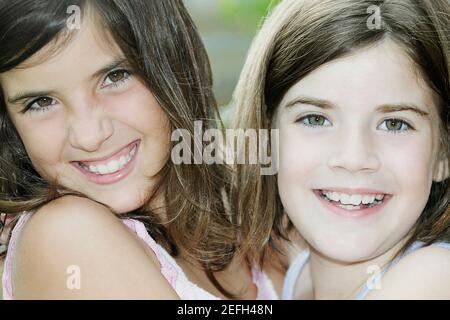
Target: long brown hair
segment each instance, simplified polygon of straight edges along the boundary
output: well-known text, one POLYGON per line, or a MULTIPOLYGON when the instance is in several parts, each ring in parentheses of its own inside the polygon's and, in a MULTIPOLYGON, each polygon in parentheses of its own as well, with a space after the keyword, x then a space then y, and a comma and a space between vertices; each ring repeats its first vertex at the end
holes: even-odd
MULTIPOLYGON (((92 9, 104 29, 122 49, 133 69, 152 92, 168 117, 172 130, 180 128, 187 130, 194 136, 194 120, 203 120, 203 130, 210 128, 222 128, 215 99, 212 92, 212 77, 208 58, 200 37, 181 0, 148 1, 144 0, 103 0, 99 1, 71 0, 50 1, 46 0, 23 0, 18 2, 0 1, 0 73, 13 69, 32 56, 53 40, 65 40, 58 43, 66 44, 72 35, 66 27, 68 6, 77 5, 84 14, 92 9)), ((169 160, 160 173, 161 183, 145 205, 134 211, 119 216, 136 218, 143 222, 151 236, 175 257, 183 253, 187 259, 200 264, 216 287, 227 296, 232 297, 216 280, 214 272, 222 270, 231 262, 235 252, 237 235, 235 219, 224 205, 229 183, 229 169, 222 164, 175 165, 169 160), (165 196, 164 217, 155 213, 151 205, 153 197, 158 191, 165 196)), ((38 208, 51 200, 66 194, 79 194, 71 190, 66 190, 54 182, 44 181, 34 169, 22 142, 7 113, 3 95, 0 89, 0 212, 15 215, 38 208)), ((203 148, 197 144, 193 148, 203 148)))
MULTIPOLYGON (((450 3, 446 0, 306 0, 284 0, 269 16, 262 27, 251 48, 234 95, 235 118, 234 127, 239 128, 270 129, 272 118, 280 101, 288 89, 309 73, 326 63, 388 38, 400 45, 410 57, 422 77, 438 99, 440 139, 438 159, 447 161, 443 170, 449 172, 450 144, 450 87, 449 83, 450 25, 450 3), (372 6, 379 8, 382 19, 378 28, 369 28, 367 23, 370 15, 367 10, 372 6)), ((287 226, 282 204, 278 195, 277 176, 259 176, 259 165, 238 165, 233 181, 236 189, 232 197, 241 221, 244 241, 243 250, 252 254, 255 259, 260 259, 274 239, 287 238, 292 224, 287 226)), ((450 181, 449 177, 440 182, 433 182, 429 199, 425 208, 411 231, 408 241, 400 252, 416 240, 421 240, 429 244, 438 240, 448 240, 450 236, 450 215, 447 209, 450 199, 450 181)))

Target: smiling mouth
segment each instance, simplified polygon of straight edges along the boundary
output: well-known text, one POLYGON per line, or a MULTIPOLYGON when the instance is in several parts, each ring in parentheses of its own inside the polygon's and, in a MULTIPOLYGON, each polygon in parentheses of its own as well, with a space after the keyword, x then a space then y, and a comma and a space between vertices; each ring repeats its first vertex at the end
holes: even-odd
POLYGON ((139 142, 135 142, 125 150, 125 153, 121 152, 114 158, 108 161, 91 163, 87 162, 77 162, 80 168, 88 173, 93 174, 100 176, 112 174, 117 173, 129 164, 132 160, 136 152, 139 142))
POLYGON ((316 190, 315 192, 323 199, 333 205, 349 211, 360 210, 375 207, 380 205, 384 202, 388 195, 386 194, 347 194, 345 193, 327 190, 316 190))

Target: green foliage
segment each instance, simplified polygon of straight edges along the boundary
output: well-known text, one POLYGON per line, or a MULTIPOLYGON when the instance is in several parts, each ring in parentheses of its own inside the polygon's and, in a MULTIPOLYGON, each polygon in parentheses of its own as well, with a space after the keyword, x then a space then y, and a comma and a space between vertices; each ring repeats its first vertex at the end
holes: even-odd
POLYGON ((239 15, 255 14, 260 16, 264 15, 272 0, 219 0, 219 5, 220 7, 226 15, 234 16, 239 15))
POLYGON ((219 10, 224 19, 231 23, 236 23, 242 26, 246 25, 250 28, 255 28, 255 23, 258 23, 268 12, 272 8, 277 4, 278 4, 280 0, 218 0, 219 10))

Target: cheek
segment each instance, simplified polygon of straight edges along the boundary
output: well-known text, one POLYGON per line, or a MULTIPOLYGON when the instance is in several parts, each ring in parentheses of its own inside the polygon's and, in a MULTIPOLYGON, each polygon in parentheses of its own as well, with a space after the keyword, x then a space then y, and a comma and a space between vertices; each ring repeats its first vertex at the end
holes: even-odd
POLYGON ((311 239, 311 230, 316 230, 316 226, 321 225, 312 212, 311 201, 313 194, 310 190, 313 182, 323 164, 325 157, 323 145, 318 145, 314 139, 309 139, 300 132, 299 128, 294 125, 280 126, 279 159, 279 167, 277 179, 279 195, 285 211, 296 228, 309 242, 311 239))
POLYGON ((309 180, 313 177, 316 171, 326 160, 326 146, 322 143, 318 145, 317 140, 304 136, 297 126, 292 126, 280 127, 280 135, 279 178, 279 184, 284 185, 290 184, 289 188, 295 188, 295 184, 303 185, 307 184, 309 180))
POLYGON ((118 96, 113 97, 109 97, 106 103, 108 105, 109 113, 113 118, 128 125, 138 131, 144 134, 149 134, 157 136, 163 134, 168 134, 169 126, 169 122, 165 113, 151 92, 146 87, 139 83, 135 85, 132 89, 118 96))
POLYGON ((382 146, 379 146, 379 156, 383 167, 393 173, 400 188, 408 190, 416 190, 421 193, 428 188, 431 183, 432 176, 433 156, 433 140, 429 134, 420 134, 412 133, 415 135, 403 140, 399 139, 396 143, 390 143, 384 142, 382 146))
POLYGON ((382 149, 380 156, 385 170, 392 174, 394 187, 392 191, 398 195, 398 205, 404 209, 399 208, 398 213, 403 212, 403 217, 409 216, 413 219, 417 218, 424 208, 428 199, 432 183, 433 147, 432 139, 426 136, 418 136, 414 138, 398 147, 391 145, 382 149))
POLYGON ((169 120, 165 113, 151 92, 146 87, 141 84, 136 84, 132 89, 116 97, 110 97, 107 103, 109 110, 107 114, 122 126, 126 126, 128 129, 142 137, 145 153, 145 165, 148 171, 152 174, 159 171, 161 167, 165 164, 170 153, 170 125, 169 120))
POLYGON ((309 201, 309 197, 313 195, 310 191, 314 179, 317 175, 319 168, 321 168, 325 158, 322 148, 323 146, 319 148, 317 144, 312 139, 308 139, 302 136, 297 127, 293 126, 280 127, 279 168, 277 179, 279 196, 287 214, 298 230, 305 233, 305 219, 310 219, 309 210, 305 209, 309 201))
POLYGON ((34 167, 42 177, 46 178, 55 176, 55 169, 61 162, 62 151, 65 143, 66 131, 64 127, 60 122, 40 121, 23 121, 16 124, 17 130, 25 147, 26 152, 34 167))

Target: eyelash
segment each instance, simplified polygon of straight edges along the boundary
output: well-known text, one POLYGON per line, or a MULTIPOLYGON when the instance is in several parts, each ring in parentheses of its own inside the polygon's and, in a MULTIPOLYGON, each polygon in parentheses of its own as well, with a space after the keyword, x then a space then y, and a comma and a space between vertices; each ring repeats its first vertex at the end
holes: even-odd
POLYGON ((390 121, 400 122, 401 124, 401 126, 400 130, 384 130, 391 133, 396 134, 403 133, 411 130, 415 130, 409 123, 401 119, 395 118, 388 118, 390 119, 385 119, 381 124, 386 123, 390 121), (402 130, 401 130, 404 126, 406 128, 402 130))
POLYGON ((112 87, 118 87, 122 84, 126 82, 130 79, 132 74, 129 70, 121 69, 116 69, 118 70, 114 70, 109 73, 108 74, 105 78, 105 80, 110 76, 115 73, 120 73, 122 72, 128 74, 128 76, 124 76, 124 78, 108 85, 103 87, 103 88, 112 87))
MULTIPOLYGON (((56 103, 53 103, 55 99, 49 97, 43 96, 42 97, 38 97, 29 102, 21 112, 24 113, 29 112, 27 111, 34 112, 44 112, 48 111, 49 107, 55 104, 56 103), (34 104, 43 99, 48 99, 52 100, 52 103, 50 106, 40 107, 33 107, 34 104)), ((103 82, 104 82, 111 76, 115 73, 122 73, 128 74, 122 79, 102 87, 102 89, 109 88, 117 88, 130 79, 132 75, 132 72, 128 70, 124 69, 117 69, 109 72, 105 77, 103 82)))
MULTIPOLYGON (((416 130, 406 121, 401 119, 395 118, 388 118, 390 119, 385 119, 380 125, 382 124, 390 121, 399 122, 402 124, 401 127, 402 129, 405 125, 407 127, 406 128, 402 130, 382 130, 385 131, 395 134, 402 133, 411 130, 416 130)), ((313 117, 324 119, 329 122, 329 120, 325 117, 321 115, 317 114, 311 114, 304 116, 295 121, 296 123, 300 123, 305 127, 311 128, 315 128, 328 126, 330 125, 313 125, 305 123, 304 121, 308 119, 315 118, 313 117)))
POLYGON ((314 128, 321 127, 321 125, 316 125, 306 124, 304 121, 308 119, 315 118, 321 118, 326 120, 327 119, 323 116, 318 114, 311 114, 304 116, 295 121, 298 123, 299 121, 303 126, 311 128, 314 128))

